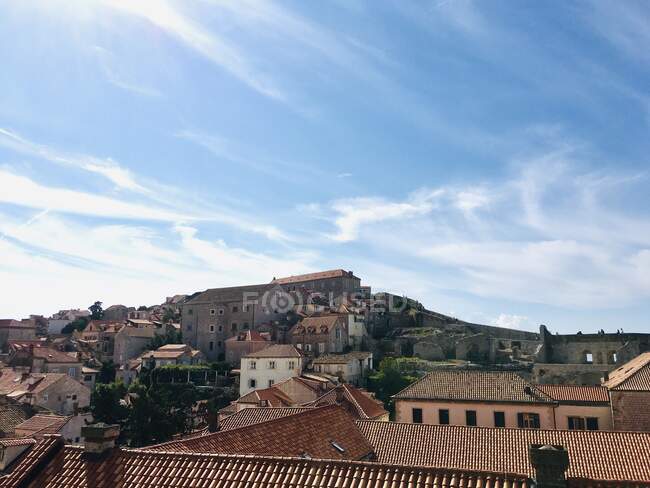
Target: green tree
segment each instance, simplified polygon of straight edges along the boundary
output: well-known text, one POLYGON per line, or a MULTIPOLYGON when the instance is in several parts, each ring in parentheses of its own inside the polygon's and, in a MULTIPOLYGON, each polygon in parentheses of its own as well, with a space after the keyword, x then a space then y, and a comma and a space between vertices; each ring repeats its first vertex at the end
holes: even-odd
POLYGON ((115 381, 116 371, 116 366, 111 359, 106 362, 102 362, 102 364, 97 380, 98 383, 107 384, 111 383, 115 381))
POLYGON ((90 320, 86 317, 81 317, 65 325, 61 331, 62 334, 71 334, 76 330, 80 331, 84 330, 90 320))
POLYGON ((101 301, 95 301, 94 304, 89 307, 89 309, 91 313, 91 319, 94 320, 98 320, 102 319, 104 314, 101 301))
POLYGON ((181 331, 173 329, 175 330, 170 330, 164 335, 156 335, 152 340, 148 347, 149 350, 154 350, 164 345, 169 344, 183 344, 181 331))
POLYGON ((122 424, 128 416, 128 408, 124 405, 123 400, 127 392, 126 386, 121 381, 107 384, 100 383, 96 384, 91 396, 91 403, 90 407, 93 417, 96 422, 104 422, 110 424, 122 424))
POLYGON ((397 393, 413 382, 416 378, 405 374, 401 371, 398 360, 394 358, 385 358, 380 362, 379 371, 374 375, 370 376, 369 381, 369 389, 375 393, 377 398, 389 405, 391 401, 391 396, 397 393))

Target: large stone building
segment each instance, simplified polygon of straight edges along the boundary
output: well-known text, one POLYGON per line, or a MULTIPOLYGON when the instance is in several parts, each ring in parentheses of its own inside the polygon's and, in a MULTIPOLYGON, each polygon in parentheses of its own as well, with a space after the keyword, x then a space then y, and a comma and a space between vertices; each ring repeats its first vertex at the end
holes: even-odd
POLYGON ((263 326, 278 333, 274 328, 283 317, 297 305, 316 293, 334 301, 347 294, 356 292, 360 287, 360 280, 352 272, 339 269, 316 273, 273 279, 271 283, 233 287, 209 289, 187 300, 181 307, 181 322, 183 338, 187 344, 202 351, 208 361, 221 360, 225 358, 225 341, 242 331, 257 330, 263 326))

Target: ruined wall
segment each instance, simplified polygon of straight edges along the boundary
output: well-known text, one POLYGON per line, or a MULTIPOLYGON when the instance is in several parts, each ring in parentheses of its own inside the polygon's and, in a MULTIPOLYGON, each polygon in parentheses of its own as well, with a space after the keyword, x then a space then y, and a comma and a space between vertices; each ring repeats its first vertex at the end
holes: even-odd
POLYGON ((572 364, 536 363, 533 366, 531 381, 535 383, 546 384, 557 384, 594 385, 600 385, 603 377, 610 371, 616 368, 616 365, 572 364))

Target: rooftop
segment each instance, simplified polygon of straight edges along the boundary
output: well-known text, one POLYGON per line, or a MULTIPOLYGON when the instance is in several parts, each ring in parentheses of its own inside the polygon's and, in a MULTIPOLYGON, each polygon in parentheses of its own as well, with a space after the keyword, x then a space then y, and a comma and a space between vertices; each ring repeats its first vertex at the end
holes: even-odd
POLYGON ((432 488, 474 487, 530 488, 533 484, 527 479, 519 475, 420 467, 388 466, 376 463, 345 460, 322 460, 264 456, 158 452, 128 449, 114 449, 109 455, 97 460, 86 458, 82 448, 62 445, 60 437, 52 437, 31 448, 7 478, 0 478, 4 487, 11 488, 24 485, 29 488, 122 488, 130 487, 149 488, 238 488, 245 487, 270 488, 373 487, 410 488, 417 486, 432 488))
POLYGON ((42 436, 46 434, 54 434, 59 433, 62 428, 67 424, 71 417, 66 416, 52 415, 38 414, 15 426, 16 433, 21 436, 36 437, 42 436))
POLYGON ((329 333, 336 324, 345 324, 345 318, 341 315, 327 315, 306 317, 293 326, 290 333, 293 335, 301 335, 307 333, 329 333))
POLYGON ((429 466, 443 466, 456 469, 482 469, 497 472, 510 472, 533 476, 533 470, 528 457, 528 447, 532 444, 562 445, 567 449, 570 460, 567 476, 595 480, 641 481, 650 483, 650 433, 632 432, 550 430, 475 427, 402 423, 358 420, 357 425, 373 447, 378 461, 384 463, 429 466), (439 446, 442 448, 423 448, 423 446, 439 446))
POLYGON ((269 408, 245 408, 229 416, 222 421, 220 425, 220 431, 224 431, 239 428, 285 417, 310 410, 310 407, 271 407, 269 408))
POLYGON ((579 385, 551 384, 536 384, 535 387, 556 401, 567 404, 576 403, 600 403, 609 404, 610 400, 607 388, 596 385, 591 386, 579 385))
POLYGON ((360 460, 372 454, 373 449, 356 426, 352 417, 339 406, 330 405, 251 425, 184 440, 173 441, 146 448, 161 451, 216 453, 271 455, 294 457, 308 456, 312 458, 360 460))
POLYGON ((342 384, 326 393, 313 402, 307 404, 310 406, 320 406, 330 404, 339 404, 345 400, 353 409, 352 413, 356 418, 363 419, 375 419, 389 414, 384 408, 383 402, 373 398, 371 394, 365 391, 348 384, 342 384))
POLYGON ((342 269, 337 269, 325 271, 292 276, 275 279, 271 283, 278 284, 285 284, 306 282, 324 279, 343 277, 353 277, 359 279, 350 271, 346 271, 342 269))
POLYGON ((299 358, 303 356, 293 345, 283 344, 275 344, 256 352, 250 353, 242 357, 249 358, 299 358))
POLYGON ((551 403, 555 401, 513 372, 469 370, 438 370, 430 373, 398 393, 392 397, 398 399, 445 400, 502 402, 527 403, 551 403))
POLYGON ((650 391, 650 352, 645 352, 636 357, 618 368, 609 373, 609 379, 603 385, 609 389, 614 390, 650 391))

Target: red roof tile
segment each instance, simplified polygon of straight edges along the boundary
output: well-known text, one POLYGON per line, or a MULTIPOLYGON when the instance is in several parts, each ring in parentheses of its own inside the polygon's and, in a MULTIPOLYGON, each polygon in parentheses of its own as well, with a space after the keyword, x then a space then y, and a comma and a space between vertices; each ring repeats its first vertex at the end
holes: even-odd
POLYGON ((308 410, 304 412, 236 429, 229 430, 195 438, 168 442, 147 448, 161 451, 226 453, 270 455, 277 455, 293 457, 306 456, 323 459, 362 459, 372 454, 372 448, 354 424, 354 419, 340 407, 332 405, 308 410))
POLYGON ((56 456, 28 488, 242 488, 246 487, 267 488, 375 487, 408 488, 418 487, 437 488, 531 488, 531 482, 523 476, 501 473, 471 472, 445 469, 389 466, 370 462, 303 459, 290 459, 282 457, 154 452, 141 450, 115 450, 108 456, 98 461, 92 461, 84 457, 82 448, 67 447, 58 452, 56 456))
POLYGON ((304 355, 292 345, 284 344, 275 344, 255 352, 252 352, 242 357, 249 358, 298 358, 304 355))
POLYGON ((278 284, 298 283, 330 278, 343 277, 354 277, 353 273, 340 269, 326 271, 292 276, 275 279, 271 283, 278 284))
POLYGON ((38 414, 15 426, 16 435, 34 437, 40 437, 46 434, 54 434, 59 433, 62 428, 67 424, 71 417, 67 416, 51 415, 38 414))
POLYGON ((16 460, 12 464, 5 472, 4 476, 0 476, 0 487, 5 488, 22 488, 30 477, 40 472, 49 461, 51 456, 64 445, 61 436, 54 436, 46 436, 41 439, 16 460))
POLYGON ((553 399, 561 403, 610 403, 609 394, 607 388, 600 386, 566 385, 543 384, 537 384, 535 387, 553 399))
POLYGON ((220 431, 224 431, 239 428, 285 417, 310 410, 311 407, 282 407, 278 408, 272 407, 267 408, 245 408, 229 416, 222 421, 220 425, 220 431))
POLYGON ((609 378, 604 384, 605 387, 614 390, 650 391, 650 352, 645 352, 618 368, 609 373, 609 378))
POLYGON ((352 415, 360 419, 373 419, 387 415, 389 413, 385 410, 382 402, 372 397, 370 393, 366 392, 348 384, 344 384, 338 386, 307 405, 315 407, 330 404, 340 404, 345 401, 353 407, 352 415))
POLYGON ((511 372, 471 370, 438 370, 430 373, 398 393, 392 398, 399 399, 478 401, 526 403, 553 403, 552 399, 516 374, 511 372))
POLYGON ((357 420, 357 425, 373 447, 378 461, 386 463, 431 466, 443 466, 456 469, 480 469, 497 472, 511 472, 532 476, 533 472, 528 456, 528 447, 533 444, 563 445, 567 450, 571 462, 566 476, 596 480, 618 480, 650 483, 650 433, 631 432, 583 431, 495 428, 400 423, 357 420))

